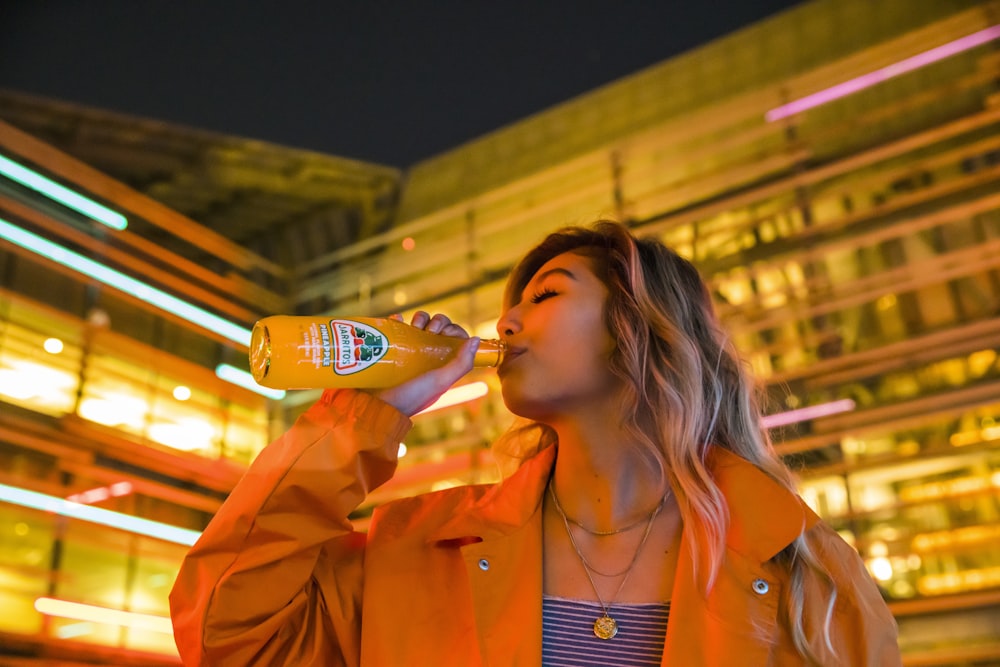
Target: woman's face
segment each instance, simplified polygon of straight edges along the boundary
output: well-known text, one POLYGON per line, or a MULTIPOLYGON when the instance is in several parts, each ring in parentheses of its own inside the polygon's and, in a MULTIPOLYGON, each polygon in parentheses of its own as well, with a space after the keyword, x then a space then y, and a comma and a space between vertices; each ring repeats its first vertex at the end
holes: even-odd
POLYGON ((615 344, 605 325, 604 313, 608 290, 593 272, 589 258, 568 251, 551 259, 538 270, 515 301, 498 321, 497 330, 509 345, 508 352, 498 371, 505 403, 514 414, 545 423, 576 414, 594 414, 595 410, 604 410, 617 402, 615 397, 618 381, 611 373, 609 360, 615 344))

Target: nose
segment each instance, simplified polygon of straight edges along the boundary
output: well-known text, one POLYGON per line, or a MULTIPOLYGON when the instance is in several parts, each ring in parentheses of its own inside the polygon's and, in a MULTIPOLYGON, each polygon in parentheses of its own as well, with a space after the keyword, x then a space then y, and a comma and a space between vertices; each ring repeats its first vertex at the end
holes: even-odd
POLYGON ((521 326, 518 307, 514 306, 505 311, 497 321, 496 329, 501 338, 505 338, 513 335, 517 333, 521 330, 521 326))

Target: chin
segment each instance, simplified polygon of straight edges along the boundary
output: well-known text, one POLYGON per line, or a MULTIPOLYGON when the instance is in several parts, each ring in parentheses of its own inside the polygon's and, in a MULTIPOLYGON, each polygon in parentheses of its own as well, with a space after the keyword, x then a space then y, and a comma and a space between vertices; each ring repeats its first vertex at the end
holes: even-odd
POLYGON ((544 401, 534 400, 529 397, 510 389, 506 385, 502 387, 502 397, 505 405, 510 412, 518 417, 547 424, 552 414, 551 406, 544 401))

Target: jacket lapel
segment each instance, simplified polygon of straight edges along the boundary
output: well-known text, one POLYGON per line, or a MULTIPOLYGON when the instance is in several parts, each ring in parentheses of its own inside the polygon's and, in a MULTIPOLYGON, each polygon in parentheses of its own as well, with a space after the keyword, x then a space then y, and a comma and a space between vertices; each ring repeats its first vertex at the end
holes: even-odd
POLYGON ((556 455, 555 447, 548 447, 524 463, 512 476, 493 486, 468 508, 457 513, 429 535, 428 542, 435 542, 466 539, 472 537, 484 539, 506 536, 519 531, 540 508, 542 499, 556 455))
POLYGON ((708 460, 709 467, 728 504, 730 514, 724 559, 709 594, 705 594, 711 564, 702 552, 696 564, 691 547, 693 528, 686 526, 682 537, 662 665, 695 664, 707 667, 756 667, 769 664, 771 641, 777 631, 777 614, 785 580, 769 561, 801 533, 819 520, 800 498, 751 464, 728 451, 714 447, 708 460))
POLYGON ((762 563, 772 558, 792 542, 797 536, 817 523, 820 519, 797 495, 756 467, 729 451, 716 447, 711 450, 708 461, 714 479, 727 500, 730 516, 727 538, 728 548, 762 563))
POLYGON ((429 537, 430 542, 459 544, 468 578, 483 665, 514 665, 530 667, 541 664, 542 590, 542 566, 541 501, 555 456, 555 449, 551 447, 529 460, 512 476, 489 491, 467 510, 456 514, 429 537))
MULTIPOLYGON (((774 634, 781 583, 766 563, 803 531, 820 519, 794 494, 749 463, 725 450, 713 448, 707 463, 728 504, 730 517, 725 559, 710 595, 703 594, 710 565, 705 561, 696 565, 692 556, 690 527, 684 528, 662 665, 695 664, 707 666, 767 665, 770 637, 774 634), (767 593, 760 593, 760 580, 768 583, 767 593)), ((536 666, 541 663, 541 631, 542 565, 541 502, 556 455, 556 447, 549 447, 525 462, 515 474, 489 490, 473 505, 449 519, 428 537, 430 542, 459 545, 469 582, 483 664, 536 666)))

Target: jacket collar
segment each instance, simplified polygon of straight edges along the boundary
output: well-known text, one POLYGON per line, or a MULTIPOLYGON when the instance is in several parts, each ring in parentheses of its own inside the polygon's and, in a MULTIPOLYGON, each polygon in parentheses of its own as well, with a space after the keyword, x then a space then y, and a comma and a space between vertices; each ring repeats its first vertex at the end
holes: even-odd
POLYGON ((524 526, 541 504, 556 456, 556 447, 549 446, 527 460, 508 478, 490 487, 488 491, 466 510, 459 512, 430 535, 429 541, 465 540, 471 537, 486 539, 508 535, 524 526))
MULTIPOLYGON (((798 535, 819 521, 819 517, 795 494, 747 461, 725 449, 712 447, 706 464, 727 501, 730 516, 726 542, 729 549, 762 563, 770 559, 792 542, 798 535)), ((523 527, 541 504, 556 456, 556 447, 551 445, 523 463, 511 477, 493 486, 468 508, 457 513, 429 536, 430 542, 475 539, 486 540, 509 535, 523 527)))
POLYGON ((721 491, 726 498, 730 516, 727 534, 727 546, 734 551, 762 563, 768 561, 793 541, 797 536, 817 523, 820 519, 799 496, 738 455, 720 447, 714 447, 709 451, 707 465, 721 491))

